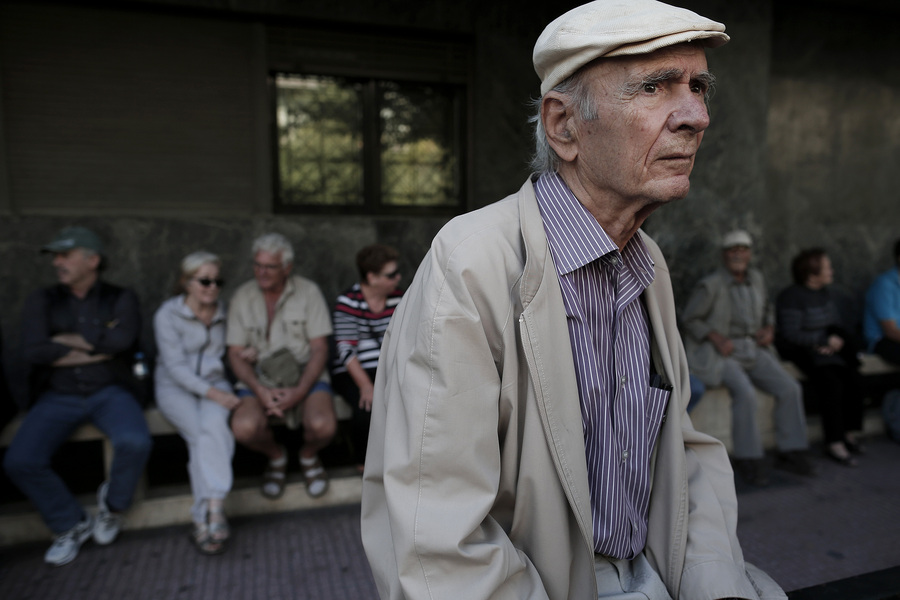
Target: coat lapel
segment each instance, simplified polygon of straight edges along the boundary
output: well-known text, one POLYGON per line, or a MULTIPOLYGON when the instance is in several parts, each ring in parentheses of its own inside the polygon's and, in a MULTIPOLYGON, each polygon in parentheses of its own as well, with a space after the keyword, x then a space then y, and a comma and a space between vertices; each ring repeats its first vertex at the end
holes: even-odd
POLYGON ((527 360, 538 409, 559 478, 588 546, 593 548, 592 520, 580 402, 565 312, 555 266, 552 260, 533 188, 529 182, 522 189, 519 200, 521 225, 527 253, 520 290, 524 310, 519 321, 524 353, 527 360))

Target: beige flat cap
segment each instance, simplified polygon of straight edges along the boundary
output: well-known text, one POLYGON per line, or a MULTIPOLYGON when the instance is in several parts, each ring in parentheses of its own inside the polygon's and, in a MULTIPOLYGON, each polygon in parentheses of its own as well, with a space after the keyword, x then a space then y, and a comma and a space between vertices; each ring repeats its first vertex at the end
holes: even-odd
POLYGON ((566 12, 547 26, 536 42, 533 53, 533 61, 536 72, 542 81, 541 90, 542 96, 586 64, 597 58, 651 53, 659 49, 681 43, 700 40, 708 47, 718 47, 729 41, 724 25, 701 16, 691 11, 652 0, 596 0, 566 12))
POLYGON ((735 246, 744 246, 749 248, 753 246, 752 238, 749 233, 744 230, 735 230, 730 232, 729 232, 723 236, 721 246, 724 250, 735 246))

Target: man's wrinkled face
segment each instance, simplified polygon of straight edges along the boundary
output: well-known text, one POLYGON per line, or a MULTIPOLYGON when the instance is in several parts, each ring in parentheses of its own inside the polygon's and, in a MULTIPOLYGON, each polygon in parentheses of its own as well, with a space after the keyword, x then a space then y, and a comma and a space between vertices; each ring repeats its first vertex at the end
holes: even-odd
POLYGON ((723 258, 726 269, 733 275, 739 276, 744 274, 747 270, 752 257, 752 253, 749 247, 741 245, 736 245, 723 250, 723 258))
POLYGON ((689 192, 689 176, 705 130, 709 123, 706 99, 713 79, 707 70, 707 63, 703 49, 695 45, 681 44, 646 55, 603 59, 587 67, 586 77, 590 83, 597 109, 597 119, 587 120, 576 117, 574 121, 581 167, 578 176, 588 182, 587 188, 614 195, 619 200, 634 200, 649 204, 682 198, 689 192))
POLYGON ((61 284, 71 287, 76 287, 94 277, 99 266, 100 256, 86 252, 81 248, 75 248, 67 251, 55 253, 52 262, 56 272, 57 279, 61 284))
POLYGON ((262 291, 270 291, 277 292, 283 289, 292 269, 292 265, 283 265, 281 252, 273 253, 263 251, 258 251, 254 257, 253 265, 254 275, 259 286, 262 291))

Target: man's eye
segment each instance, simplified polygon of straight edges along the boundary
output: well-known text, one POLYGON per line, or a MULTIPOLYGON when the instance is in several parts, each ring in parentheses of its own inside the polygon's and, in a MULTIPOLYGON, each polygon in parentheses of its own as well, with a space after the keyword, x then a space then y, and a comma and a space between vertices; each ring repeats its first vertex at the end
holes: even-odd
POLYGON ((705 85, 697 83, 698 84, 692 84, 691 87, 692 92, 702 95, 707 93, 707 88, 705 85))
POLYGON ((659 86, 655 83, 644 83, 643 86, 643 92, 648 93, 652 94, 657 92, 659 86))

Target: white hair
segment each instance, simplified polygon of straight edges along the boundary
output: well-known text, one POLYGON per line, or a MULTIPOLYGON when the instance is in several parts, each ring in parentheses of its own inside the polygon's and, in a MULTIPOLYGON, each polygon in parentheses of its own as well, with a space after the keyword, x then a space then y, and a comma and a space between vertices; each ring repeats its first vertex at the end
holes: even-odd
MULTIPOLYGON (((530 164, 533 171, 538 174, 557 171, 561 160, 557 154, 550 145, 541 118, 542 97, 532 101, 533 115, 528 119, 534 126, 535 151, 530 164)), ((571 105, 574 105, 582 120, 588 121, 597 119, 598 115, 596 104, 587 78, 583 76, 584 69, 581 69, 550 90, 569 97, 571 105)))
POLYGON ((188 278, 195 274, 204 264, 213 264, 221 268, 221 259, 216 255, 210 252, 203 250, 190 253, 181 260, 181 273, 182 277, 188 278))
POLYGON ((256 254, 261 251, 273 254, 281 254, 282 267, 293 264, 294 257, 294 253, 292 245, 286 237, 278 233, 267 233, 259 237, 253 242, 252 249, 252 255, 254 258, 256 254))

